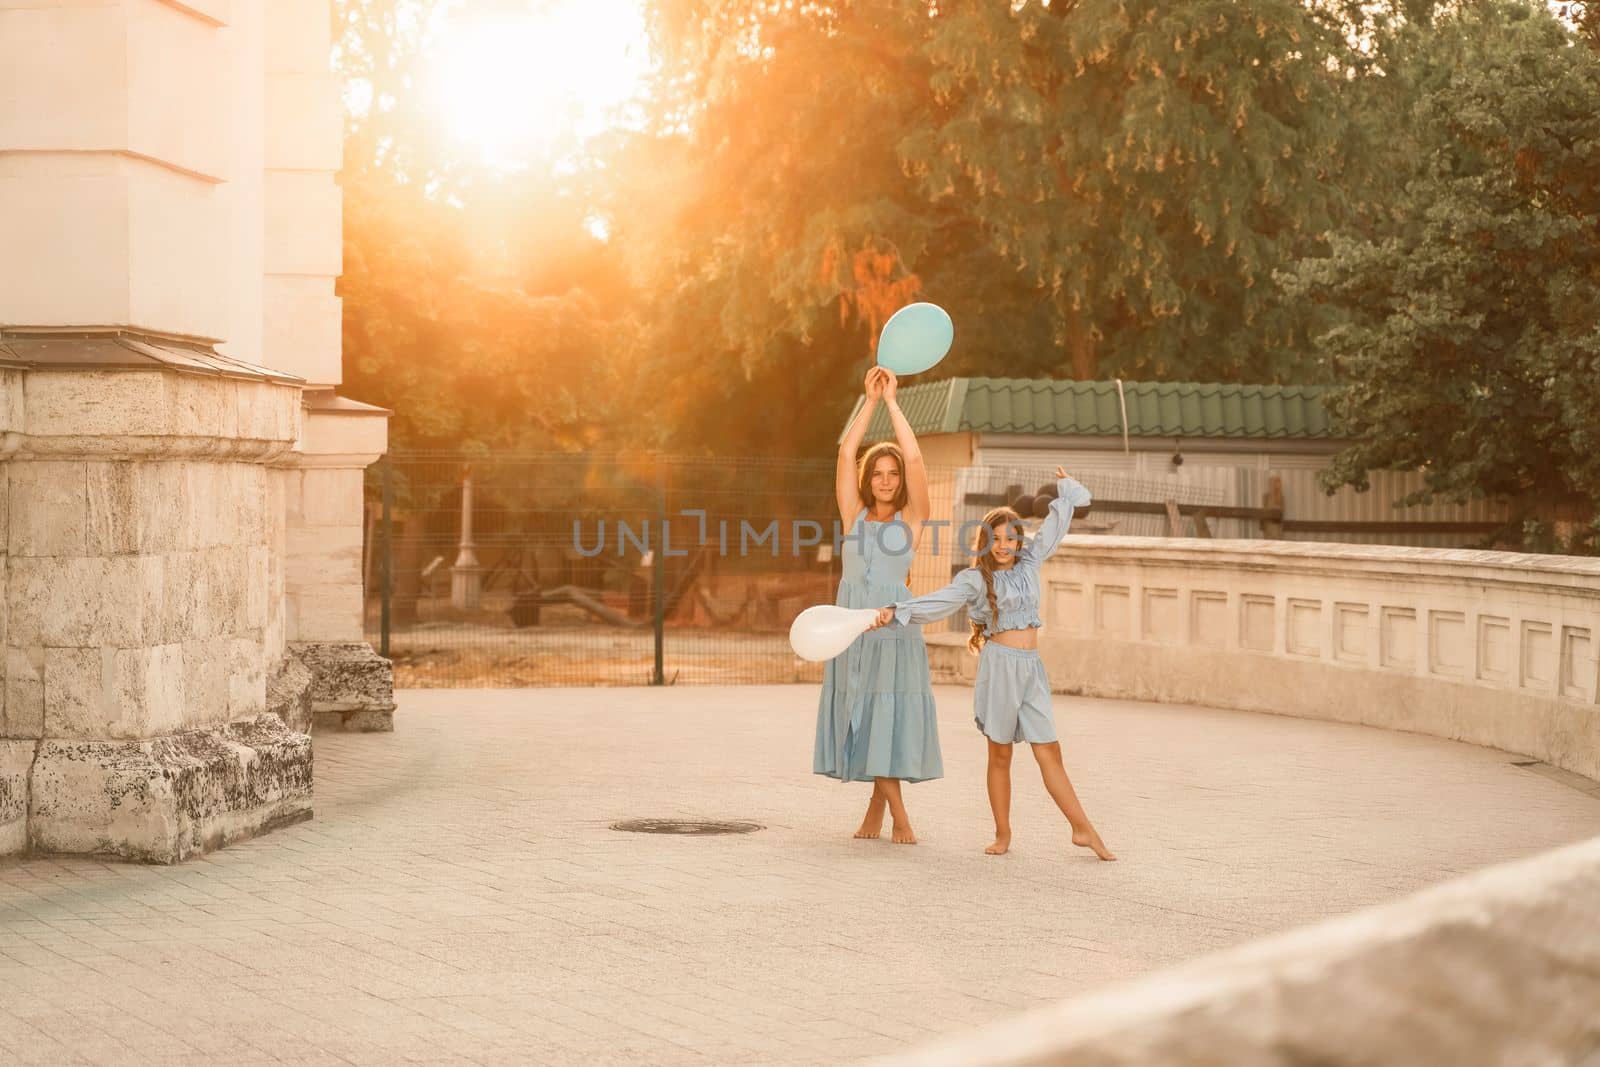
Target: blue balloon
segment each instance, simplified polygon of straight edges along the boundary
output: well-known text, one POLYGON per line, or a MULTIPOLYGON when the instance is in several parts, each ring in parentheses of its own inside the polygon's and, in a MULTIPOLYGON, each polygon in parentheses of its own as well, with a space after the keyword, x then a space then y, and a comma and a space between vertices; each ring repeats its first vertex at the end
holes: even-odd
POLYGON ((948 313, 933 303, 919 302, 900 308, 885 324, 880 335, 877 351, 877 363, 900 375, 909 375, 928 370, 945 357, 953 342, 953 323, 948 313))

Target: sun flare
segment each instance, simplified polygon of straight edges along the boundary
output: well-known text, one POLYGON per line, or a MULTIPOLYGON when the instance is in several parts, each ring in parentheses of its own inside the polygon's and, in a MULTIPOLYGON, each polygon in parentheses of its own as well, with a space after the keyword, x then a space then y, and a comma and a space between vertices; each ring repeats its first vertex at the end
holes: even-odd
POLYGON ((637 94, 648 67, 647 37, 637 0, 556 0, 520 14, 471 17, 470 13, 446 23, 431 50, 427 89, 435 114, 449 136, 485 166, 514 168, 551 151, 560 141, 595 134, 614 118, 616 110, 637 94))

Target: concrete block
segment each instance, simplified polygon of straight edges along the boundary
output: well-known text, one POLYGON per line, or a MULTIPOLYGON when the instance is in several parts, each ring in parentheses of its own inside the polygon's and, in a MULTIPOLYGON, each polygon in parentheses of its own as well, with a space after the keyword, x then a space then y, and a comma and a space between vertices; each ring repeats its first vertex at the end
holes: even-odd
POLYGON ((117 649, 91 647, 87 648, 45 648, 44 680, 45 735, 55 737, 86 738, 108 738, 124 736, 121 709, 113 706, 106 695, 117 649))
POLYGON ((144 494, 140 493, 142 464, 133 462, 95 462, 86 463, 87 507, 87 523, 86 554, 100 556, 141 552, 141 534, 146 522, 144 494))
MULTIPOLYGON (((298 388, 253 381, 241 381, 237 383, 236 404, 238 432, 239 437, 255 440, 293 441, 298 434, 298 388)), ((266 329, 269 336, 275 328, 272 321, 273 309, 269 307, 266 329)))
POLYGON ((166 436, 170 429, 166 419, 165 380, 161 371, 58 371, 29 373, 25 382, 25 405, 27 432, 32 436, 46 437, 141 435, 166 436))
POLYGON ((47 740, 41 743, 34 769, 28 828, 34 849, 49 852, 108 854, 146 862, 171 863, 311 816, 312 753, 310 737, 289 730, 277 716, 264 715, 248 721, 139 742, 47 740))
MULTIPOLYGON (((16 369, 0 369, 0 432, 22 432, 25 428, 24 397, 23 383, 27 373, 16 369)), ((0 507, 4 507, 5 495, 0 493, 0 507)), ((4 470, 4 465, 0 463, 0 471, 4 470)), ((0 528, 4 528, 4 524, 0 522, 0 528)), ((1 483, 4 476, 0 476, 1 483)))
POLYGON ((311 586, 294 588, 296 616, 291 640, 340 643, 363 640, 363 615, 362 586, 353 584, 311 586))
POLYGON ((362 525, 365 469, 339 468, 305 468, 300 472, 302 501, 300 511, 302 524, 311 527, 352 527, 359 533, 362 525))
POLYGON ((46 645, 61 647, 86 647, 98 643, 97 622, 101 613, 102 593, 107 577, 107 559, 89 558, 20 557, 9 560, 10 578, 8 593, 8 642, 19 647, 46 645))
POLYGON ((360 585, 362 580, 363 529, 359 526, 323 526, 315 527, 290 528, 287 537, 287 552, 284 564, 287 584, 299 589, 319 586, 360 585))
POLYGON ((168 419, 174 434, 183 436, 212 437, 220 436, 222 431, 221 414, 224 386, 233 384, 216 378, 175 373, 167 382, 168 419))
POLYGON ((319 725, 344 725, 347 721, 353 724, 350 728, 365 730, 393 730, 392 717, 394 708, 392 664, 363 642, 294 644, 293 651, 313 672, 311 704, 319 725))
POLYGON ((37 739, 43 737, 44 719, 44 693, 45 651, 43 647, 36 646, 29 648, 5 648, 6 664, 4 716, 0 737, 12 739, 37 739))
POLYGON ((164 553, 198 548, 199 528, 192 518, 194 507, 187 472, 187 462, 142 462, 137 467, 135 523, 138 531, 138 550, 143 553, 164 553))
POLYGON ((162 631, 163 642, 169 643, 220 637, 237 632, 246 616, 245 559, 248 549, 224 547, 172 554, 166 557, 165 586, 165 624, 162 631))
POLYGON ((224 637, 189 640, 182 645, 182 667, 185 725, 190 728, 227 720, 229 703, 230 641, 224 637))
POLYGON ((241 630, 260 630, 267 625, 269 617, 269 601, 271 577, 270 548, 264 545, 255 545, 245 548, 244 579, 245 602, 241 630))
POLYGON ((305 414, 300 449, 305 456, 358 456, 370 463, 387 451, 387 432, 388 416, 382 412, 311 412, 305 414))
POLYGON ((88 487, 86 463, 79 461, 13 462, 9 463, 8 493, 10 497, 8 551, 11 556, 83 556, 88 554, 88 487))
POLYGON ((108 696, 117 719, 111 731, 95 736, 103 738, 143 739, 178 732, 191 726, 185 703, 182 645, 164 644, 151 647, 116 651, 111 669, 108 696))

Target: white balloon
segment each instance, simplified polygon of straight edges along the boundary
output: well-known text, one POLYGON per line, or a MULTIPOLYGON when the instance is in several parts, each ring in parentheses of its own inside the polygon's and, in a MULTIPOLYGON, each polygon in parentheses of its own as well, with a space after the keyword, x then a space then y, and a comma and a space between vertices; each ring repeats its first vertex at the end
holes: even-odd
POLYGON ((877 615, 877 608, 851 609, 830 605, 818 605, 802 611, 792 623, 789 636, 791 646, 800 658, 814 662, 830 660, 845 651, 856 638, 870 627, 877 615))

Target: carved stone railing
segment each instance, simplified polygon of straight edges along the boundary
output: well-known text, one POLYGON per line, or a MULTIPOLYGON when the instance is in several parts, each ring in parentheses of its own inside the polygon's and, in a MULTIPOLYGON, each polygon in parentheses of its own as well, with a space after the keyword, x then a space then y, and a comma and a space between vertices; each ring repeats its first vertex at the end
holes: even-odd
MULTIPOLYGON (((1069 537, 1045 568, 1042 651, 1054 687, 1061 692, 1276 713, 1410 731, 1497 748, 1600 779, 1600 560, 1476 551, 1254 541, 1069 537)), ((953 634, 930 636, 936 669, 944 677, 971 677, 976 665, 953 634)))

